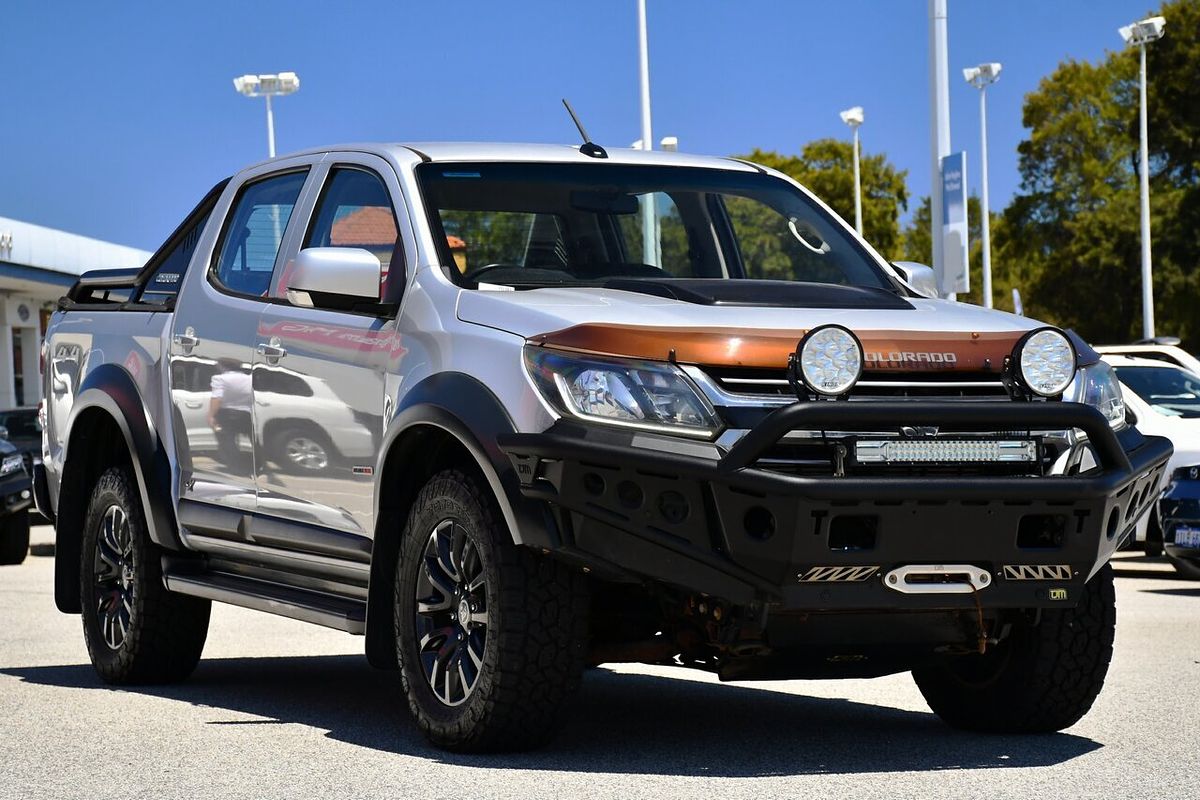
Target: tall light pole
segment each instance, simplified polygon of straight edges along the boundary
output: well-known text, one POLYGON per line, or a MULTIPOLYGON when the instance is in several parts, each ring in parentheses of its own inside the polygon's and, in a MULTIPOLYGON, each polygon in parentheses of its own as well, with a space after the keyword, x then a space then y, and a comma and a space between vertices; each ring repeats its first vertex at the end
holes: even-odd
POLYGON ((277 74, 245 75, 232 79, 237 91, 247 97, 265 97, 266 103, 268 142, 268 151, 270 159, 275 157, 275 145, 272 97, 285 95, 293 93, 299 89, 300 81, 295 72, 282 72, 277 74))
MULTIPOLYGON (((641 133, 642 150, 653 150, 648 52, 648 38, 646 8, 646 0, 638 0, 639 83, 640 93, 641 133)), ((654 206, 654 198, 651 193, 642 204, 643 252, 643 263, 654 265, 658 264, 657 250, 656 213, 654 206)))
MULTIPOLYGON (((943 226, 944 215, 942 194, 943 186, 941 159, 950 154, 951 141, 950 132, 947 40, 947 0, 929 0, 930 81, 931 145, 931 228, 933 267, 939 281, 939 291, 944 291, 945 265, 943 226)), ((949 299, 956 299, 955 292, 948 292, 945 296, 949 299)))
POLYGON ((993 308, 991 270, 988 170, 986 98, 986 87, 998 80, 1002 67, 1001 63, 991 62, 963 70, 964 78, 972 85, 980 90, 981 148, 982 263, 982 291, 985 308, 993 308))
POLYGON ((854 195, 855 225, 857 233, 862 237, 863 231, 861 201, 861 189, 859 155, 859 128, 864 121, 864 112, 860 105, 840 112, 840 116, 843 122, 853 130, 853 161, 854 195))
POLYGON ((1149 187, 1147 96, 1146 45, 1162 37, 1164 32, 1165 19, 1159 16, 1145 19, 1120 28, 1119 33, 1127 44, 1139 47, 1140 53, 1140 156, 1139 161, 1141 210, 1143 338, 1149 339, 1155 336, 1152 280, 1149 187))

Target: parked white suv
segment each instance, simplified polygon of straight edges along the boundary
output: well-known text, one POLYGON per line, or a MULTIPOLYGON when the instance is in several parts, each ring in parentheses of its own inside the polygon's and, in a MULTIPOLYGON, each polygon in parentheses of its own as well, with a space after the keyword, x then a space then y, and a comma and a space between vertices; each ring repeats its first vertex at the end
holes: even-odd
MULTIPOLYGON (((1169 439, 1175 448, 1164 475, 1158 492, 1166 488, 1173 475, 1182 467, 1200 466, 1200 375, 1166 361, 1105 354, 1104 361, 1113 367, 1121 383, 1126 406, 1136 415, 1139 430, 1169 439)), ((1161 524, 1156 506, 1139 520, 1134 530, 1134 540, 1143 546, 1148 555, 1159 556, 1164 550, 1161 524)))
POLYGON ((1096 351, 1106 356, 1111 355, 1159 361, 1174 365, 1194 374, 1200 375, 1200 360, 1179 346, 1180 340, 1174 337, 1161 337, 1155 340, 1127 345, 1106 345, 1095 347, 1096 351))

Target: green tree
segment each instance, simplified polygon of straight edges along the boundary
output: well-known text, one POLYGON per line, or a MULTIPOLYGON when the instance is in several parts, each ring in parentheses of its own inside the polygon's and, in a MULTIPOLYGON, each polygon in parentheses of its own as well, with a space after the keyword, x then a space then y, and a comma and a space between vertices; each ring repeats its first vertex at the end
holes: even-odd
MULTIPOLYGON (((1019 145, 1021 190, 1004 212, 1001 230, 994 237, 994 259, 1021 288, 1030 314, 1073 328, 1092 341, 1126 341, 1141 336, 1139 191, 1136 170, 1138 143, 1137 53, 1129 49, 1111 53, 1096 64, 1066 60, 1026 98, 1022 115, 1030 137, 1019 145)), ((1149 48, 1149 102, 1154 114, 1151 124, 1151 217, 1157 325, 1159 333, 1180 335, 1191 345, 1200 344, 1200 304, 1195 302, 1200 282, 1200 97, 1194 77, 1200 70, 1200 5, 1191 0, 1166 3, 1160 11, 1168 20, 1168 35, 1149 48)))
MULTIPOLYGON (((756 149, 742 158, 781 171, 801 183, 852 225, 854 217, 853 151, 851 142, 834 139, 821 139, 806 144, 799 155, 788 155, 756 149)), ((864 236, 885 258, 896 258, 900 256, 902 243, 900 216, 908 205, 907 171, 898 169, 882 154, 860 153, 860 174, 862 189, 862 209, 864 236)))

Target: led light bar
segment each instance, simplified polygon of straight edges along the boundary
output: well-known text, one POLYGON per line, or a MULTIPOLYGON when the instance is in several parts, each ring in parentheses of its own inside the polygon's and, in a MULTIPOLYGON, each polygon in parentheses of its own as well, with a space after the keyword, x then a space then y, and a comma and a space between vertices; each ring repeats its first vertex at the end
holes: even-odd
POLYGON ((1002 440, 888 439, 884 440, 860 440, 855 443, 855 456, 857 461, 864 464, 895 463, 925 463, 1032 462, 1037 460, 1037 441, 1026 439, 1002 440))

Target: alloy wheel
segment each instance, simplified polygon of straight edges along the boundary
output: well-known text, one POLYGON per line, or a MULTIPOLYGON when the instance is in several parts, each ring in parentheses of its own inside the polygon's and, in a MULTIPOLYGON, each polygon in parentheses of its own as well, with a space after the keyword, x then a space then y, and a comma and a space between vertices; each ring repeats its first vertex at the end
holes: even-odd
POLYGON ((416 584, 415 628, 417 649, 425 678, 436 697, 446 706, 456 706, 466 701, 475 688, 481 675, 487 640, 489 620, 484 565, 477 547, 467 535, 461 524, 449 519, 439 523, 431 533, 423 553, 416 584))
POLYGON ((113 504, 106 509, 100 521, 93 566, 94 584, 94 598, 100 630, 108 647, 113 650, 119 650, 128 635, 136 596, 136 577, 132 537, 128 518, 122 506, 113 504))

